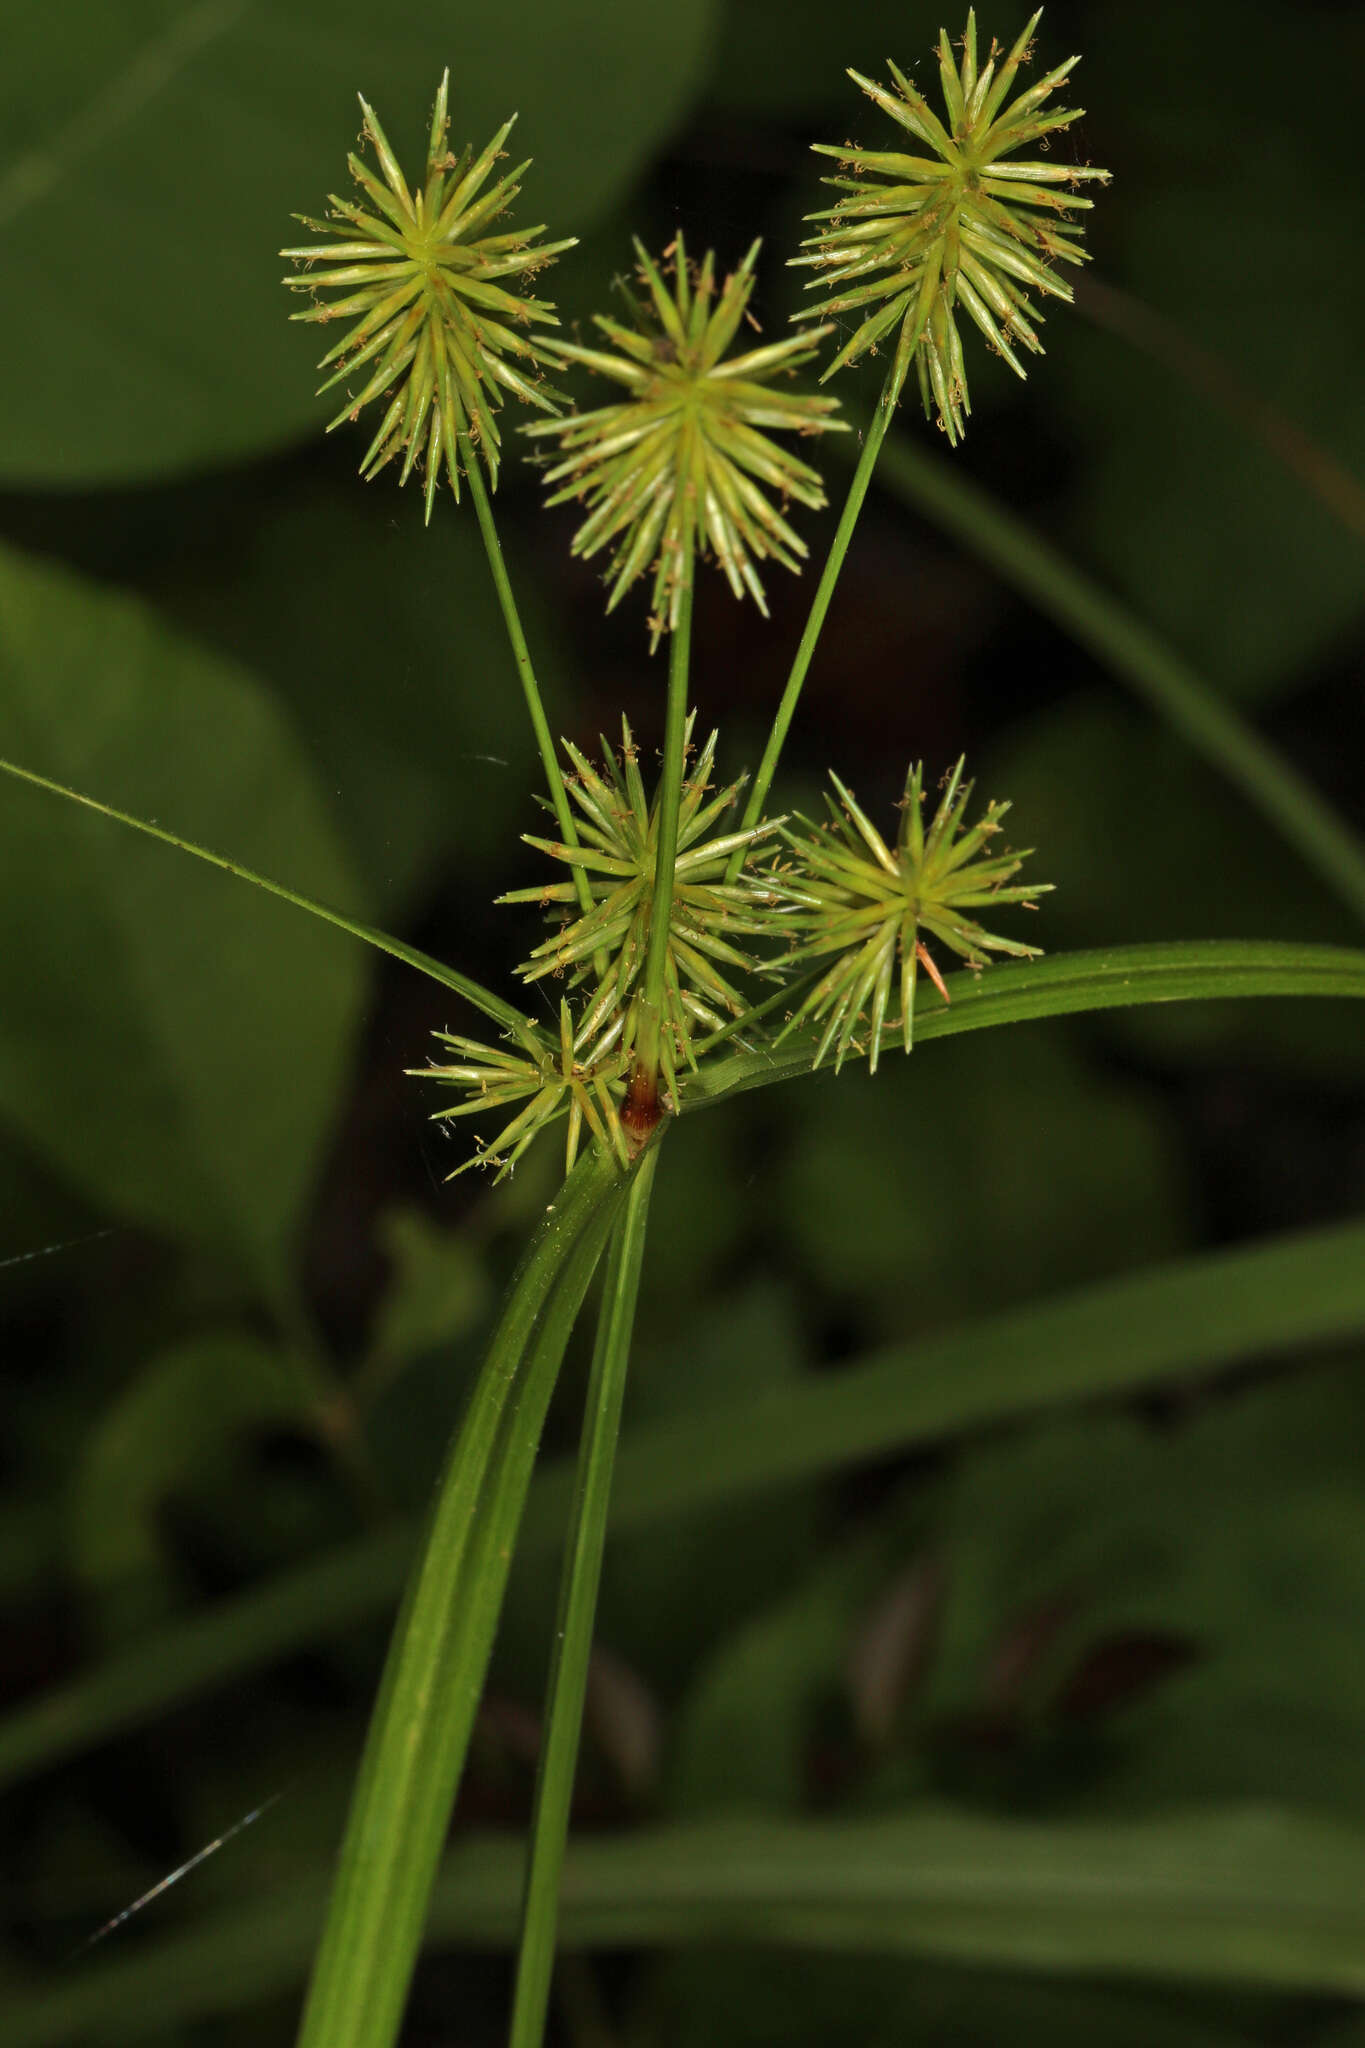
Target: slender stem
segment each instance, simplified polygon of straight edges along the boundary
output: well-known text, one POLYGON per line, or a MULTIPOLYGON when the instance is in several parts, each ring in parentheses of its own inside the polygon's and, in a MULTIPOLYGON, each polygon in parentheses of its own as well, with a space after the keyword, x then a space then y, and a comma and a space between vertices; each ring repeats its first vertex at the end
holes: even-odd
MULTIPOLYGON (((756 824, 761 817, 783 747, 872 476, 881 445, 894 409, 888 402, 889 382, 865 435, 855 473, 813 598, 806 625, 742 816, 743 829, 756 824)), ((732 857, 726 880, 733 881, 743 863, 744 851, 741 847, 732 857)))
MULTIPOLYGON (((465 471, 490 568, 547 781, 550 797, 563 840, 570 848, 579 845, 577 832, 502 550, 479 457, 467 442, 465 471)), ((580 906, 585 913, 593 907, 587 876, 581 868, 574 867, 573 876, 580 906)))
POLYGON ((560 1882, 579 1744, 612 1481, 657 1147, 643 1157, 612 1236, 590 1381, 558 1607, 545 1730, 537 1780, 529 1864, 526 1877, 510 2048, 540 2048, 545 2024, 557 1932, 560 1882))
POLYGON ((680 595, 678 615, 670 639, 668 691, 650 929, 641 986, 640 1021, 636 1041, 636 1062, 626 1108, 635 1127, 647 1129, 657 1118, 657 1093, 662 1037, 662 1022, 680 807, 685 768, 685 744, 692 608, 693 562, 689 559, 680 595))

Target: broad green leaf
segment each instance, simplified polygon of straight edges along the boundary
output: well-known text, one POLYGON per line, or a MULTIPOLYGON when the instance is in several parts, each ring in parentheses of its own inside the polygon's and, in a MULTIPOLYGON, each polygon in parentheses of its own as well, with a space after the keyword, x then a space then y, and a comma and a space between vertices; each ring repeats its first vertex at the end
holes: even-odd
MULTIPOLYGON (((627 1428, 617 1465, 612 1524, 619 1535, 744 1498, 747 1494, 1062 1403, 1169 1384, 1242 1361, 1273 1356, 1365 1331, 1365 1226, 1355 1223, 1193 1259, 967 1324, 924 1341, 890 1346, 861 1365, 627 1428)), ((364 1538, 194 1617, 14 1713, 0 1724, 0 1782, 6 1782, 307 1644, 326 1640, 393 1604, 410 1557, 414 1533, 405 1527, 364 1538)), ((527 1510, 522 1549, 543 1556, 552 1552, 567 1511, 571 1478, 564 1464, 538 1477, 527 1510)))
MULTIPOLYGON (((1365 1834, 1272 1805, 1210 1809, 1109 1826, 1000 1822, 927 1806, 872 1821, 780 1822, 737 1819, 579 1841, 566 1857, 561 1924, 565 1947, 597 1948, 760 1941, 766 1946, 929 1957, 1072 1976, 1237 1984, 1359 1996, 1365 1988, 1365 1834)), ((295 1884, 183 1936, 8 2000, 6 2048, 60 2048, 60 2044, 130 2040, 134 2014, 156 2025, 247 2008, 298 1983, 315 1933, 320 1887, 295 1884)), ((516 1836, 468 1839, 450 1855, 435 1892, 431 1932, 437 1940, 486 1947, 511 1941, 517 1921, 524 1852, 516 1836)))
MULTIPOLYGON (((252 890, 38 791, 6 779, 0 810, 0 1113, 48 1164, 107 1210, 174 1237, 197 1239, 245 1262, 272 1292, 278 1292, 344 1069, 361 994, 363 962, 355 946, 252 890)), ((162 627, 143 607, 34 560, 0 554, 0 755, 220 845, 334 901, 347 901, 353 887, 297 742, 249 674, 162 627)))
POLYGON ((365 92, 405 161, 420 152, 442 67, 450 65, 453 131, 481 147, 515 109, 521 113, 512 148, 535 159, 517 216, 570 234, 610 203, 684 114, 701 73, 711 29, 712 0, 676 0, 663 12, 616 3, 583 10, 544 0, 478 10, 447 0, 380 18, 363 0, 191 0, 129 0, 129 5, 83 11, 78 34, 64 10, 29 3, 8 21, 0 104, 0 259, 23 289, 10 292, 0 339, 0 467, 10 484, 65 485, 143 478, 239 458, 321 426, 313 329, 289 328, 277 249, 299 240, 292 213, 322 214, 327 192, 347 190, 346 153, 358 141, 357 91, 365 92))
POLYGON ((88 1585, 110 1587, 158 1566, 163 1553, 155 1517, 167 1498, 191 1488, 204 1462, 222 1455, 243 1432, 272 1427, 307 1429, 313 1416, 315 1391, 305 1371, 278 1350, 241 1331, 192 1339, 149 1360, 104 1414, 92 1436, 74 1480, 70 1502, 70 1550, 75 1571, 88 1585))

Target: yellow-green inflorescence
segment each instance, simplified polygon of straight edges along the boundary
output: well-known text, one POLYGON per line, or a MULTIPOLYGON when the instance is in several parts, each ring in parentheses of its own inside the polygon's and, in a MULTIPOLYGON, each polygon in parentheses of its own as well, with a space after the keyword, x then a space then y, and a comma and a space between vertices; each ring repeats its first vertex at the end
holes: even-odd
POLYGON ((619 1046, 608 1041, 586 1048, 575 1031, 568 1003, 561 1000, 557 1032, 549 1032, 528 1018, 508 1033, 505 1045, 497 1048, 444 1030, 435 1034, 439 1042, 458 1057, 407 1071, 418 1078, 434 1079, 468 1092, 468 1099, 432 1113, 438 1122, 510 1107, 514 1113, 491 1141, 477 1140, 478 1150, 448 1177, 452 1178, 476 1165, 495 1167, 497 1180, 508 1174, 541 1131, 567 1118, 566 1172, 572 1168, 584 1126, 599 1143, 614 1150, 623 1166, 628 1163, 628 1152, 617 1109, 626 1066, 619 1046))
MULTIPOLYGON (((1014 884, 1027 853, 992 849, 1010 805, 992 800, 974 824, 967 823, 973 791, 959 759, 927 821, 922 766, 909 770, 894 839, 885 839, 836 775, 827 823, 777 818, 742 831, 715 830, 736 805, 742 784, 713 788, 715 734, 701 751, 684 790, 669 944, 663 1064, 671 1108, 677 1108, 688 1068, 704 1061, 710 1044, 739 1030, 750 1047, 777 1043, 800 1027, 813 1031, 813 1064, 867 1054, 873 1071, 891 1033, 910 1051, 920 968, 947 1002, 949 994, 930 944, 980 971, 993 953, 1028 960, 1042 949, 984 928, 974 913, 1013 904, 1031 908, 1051 884, 1014 884), (774 1035, 766 1023, 784 983, 801 980, 800 1000, 774 1035), (745 854, 737 879, 725 878, 734 851, 745 854), (762 980, 779 983, 777 997, 758 994, 762 980)), ((585 1128, 624 1158, 634 1141, 623 1120, 650 919, 659 802, 647 800, 631 730, 624 724, 620 747, 604 742, 601 769, 567 746, 583 842, 578 848, 526 834, 528 843, 589 876, 594 908, 573 920, 573 884, 553 882, 508 893, 500 902, 541 905, 560 925, 520 968, 526 984, 563 978, 558 1034, 526 1018, 498 1049, 447 1032, 438 1035, 456 1058, 417 1071, 461 1090, 469 1098, 437 1114, 449 1118, 514 1107, 515 1113, 471 1161, 508 1171, 540 1130, 567 1117, 569 1165, 585 1128)))
MULTIPOLYGON (((638 1023, 640 979, 649 943, 659 822, 659 795, 647 796, 630 727, 624 720, 619 748, 603 739, 600 769, 570 743, 565 746, 581 841, 577 847, 527 833, 527 843, 588 877, 593 908, 573 919, 577 893, 571 880, 510 891, 498 901, 544 907, 558 927, 519 969, 525 984, 538 988, 550 978, 568 985, 560 1001, 557 1034, 529 1017, 519 1021, 498 1048, 447 1031, 436 1034, 453 1059, 443 1058, 413 1072, 458 1089, 467 1098, 435 1114, 444 1120, 511 1108, 515 1113, 457 1172, 479 1163, 507 1173, 542 1129, 567 1118, 567 1165, 571 1165, 584 1128, 624 1159, 630 1146, 621 1115, 638 1023)), ((723 825, 737 805, 743 782, 719 789, 712 783, 717 736, 713 733, 694 761, 683 787, 666 963, 661 1063, 672 1106, 677 1107, 679 1070, 695 1065, 693 1034, 719 1032, 753 1007, 743 983, 776 970, 735 941, 781 935, 783 911, 766 866, 784 819, 728 832, 723 825), (726 879, 734 853, 745 856, 737 878, 726 879)))
POLYGON ((489 233, 517 196, 527 162, 500 177, 494 175, 513 121, 506 122, 480 154, 448 147, 448 72, 436 96, 423 183, 409 189, 373 109, 362 99, 365 138, 373 147, 382 177, 353 154, 347 160, 361 203, 331 195, 328 220, 295 216, 326 241, 280 251, 300 268, 284 282, 298 292, 342 292, 342 299, 315 303, 292 318, 323 325, 343 318, 354 323, 318 366, 332 371, 320 391, 345 383, 350 394, 329 431, 377 400, 388 401, 360 469, 367 480, 401 456, 401 483, 422 465, 428 521, 443 471, 458 499, 462 464, 476 453, 495 485, 500 457, 499 411, 508 393, 540 410, 553 411, 558 397, 541 375, 549 358, 541 339, 519 330, 558 323, 551 303, 509 290, 509 281, 526 281, 574 241, 537 242, 542 226, 489 233))
MULTIPOLYGON (((559 920, 559 928, 519 970, 528 984, 562 976, 586 994, 577 1032, 582 1041, 633 1044, 637 988, 648 950, 659 827, 659 797, 647 798, 633 735, 624 718, 619 750, 603 738, 600 770, 570 744, 565 749, 573 772, 566 780, 579 814, 579 847, 526 834, 527 843, 587 875, 594 902, 590 913, 566 922, 576 893, 565 881, 508 893, 502 903, 539 903, 559 920)), ((724 830, 724 822, 736 809, 743 782, 717 789, 713 782, 717 736, 713 731, 683 783, 665 973, 662 1060, 666 1085, 676 1098, 678 1067, 691 1063, 694 1028, 710 1033, 744 1012, 750 1000, 733 979, 763 972, 764 963, 734 941, 773 934, 775 901, 770 884, 752 863, 785 821, 764 821, 748 829, 724 830), (742 851, 745 858, 734 881, 725 879, 732 855, 742 851)))
POLYGON ((1029 293, 1069 300, 1073 294, 1056 266, 1087 261, 1072 213, 1092 206, 1074 190, 1086 181, 1108 182, 1109 173, 1083 163, 1022 159, 1015 153, 1030 146, 1047 152, 1051 137, 1080 118, 1082 109, 1048 108, 1048 100, 1080 59, 1071 56, 1010 102, 1018 71, 1029 59, 1041 8, 1006 54, 993 43, 985 65, 979 64, 975 12, 970 10, 958 54, 942 30, 937 52, 945 113, 941 118, 893 62, 889 89, 851 70, 849 76, 917 145, 912 153, 817 144, 819 152, 839 159, 840 174, 826 181, 842 195, 833 208, 808 217, 820 225, 795 262, 817 271, 809 286, 824 296, 797 319, 848 319, 858 324, 824 373, 825 378, 886 340, 895 346, 885 403, 896 404, 913 358, 927 417, 933 411, 954 444, 971 409, 957 312, 964 309, 992 347, 1021 377, 1026 374, 1017 349, 1042 352, 1037 330, 1042 319, 1029 293))
POLYGON ((1028 854, 986 851, 1010 805, 991 801, 977 824, 963 831, 973 785, 962 780, 964 761, 957 761, 926 829, 922 766, 916 763, 907 777, 896 843, 889 845, 838 778, 830 774, 839 802, 829 801, 830 821, 821 827, 803 819, 783 832, 792 858, 774 875, 777 891, 788 911, 787 928, 795 940, 786 965, 794 970, 830 962, 785 1029, 810 1021, 824 1026, 814 1061, 816 1065, 834 1048, 836 1068, 850 1052, 868 1051, 874 1072, 894 994, 899 991, 899 1026, 905 1051, 911 1051, 918 967, 923 966, 946 1001, 949 995, 926 942, 934 938, 974 969, 984 967, 989 952, 1035 958, 1041 949, 986 931, 970 913, 979 908, 1017 903, 1030 907, 1049 885, 1007 886, 1028 854))
POLYGON ((554 342, 555 353, 624 388, 618 403, 527 426, 527 433, 555 437, 560 445, 546 473, 550 505, 580 499, 589 510, 573 541, 573 553, 588 558, 610 549, 608 611, 652 567, 651 631, 654 643, 677 624, 680 601, 697 552, 714 554, 737 597, 747 593, 767 612, 756 564, 770 559, 795 572, 808 548, 778 506, 791 500, 815 509, 826 503, 819 474, 770 437, 775 430, 812 435, 842 425, 831 418, 838 401, 775 388, 773 381, 812 359, 826 326, 736 355, 727 354, 748 314, 759 243, 718 287, 713 254, 692 268, 680 233, 670 248, 672 283, 637 240, 635 247, 645 299, 632 304, 635 325, 594 316, 611 350, 554 342))

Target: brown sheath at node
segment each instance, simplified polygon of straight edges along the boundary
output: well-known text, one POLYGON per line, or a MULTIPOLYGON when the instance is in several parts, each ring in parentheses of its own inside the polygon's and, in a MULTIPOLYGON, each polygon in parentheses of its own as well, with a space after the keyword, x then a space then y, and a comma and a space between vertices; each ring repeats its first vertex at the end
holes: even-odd
POLYGON ((662 1115, 657 1074, 636 1063, 631 1074, 625 1099, 620 1112, 620 1123, 634 1145, 640 1146, 659 1123, 662 1115))

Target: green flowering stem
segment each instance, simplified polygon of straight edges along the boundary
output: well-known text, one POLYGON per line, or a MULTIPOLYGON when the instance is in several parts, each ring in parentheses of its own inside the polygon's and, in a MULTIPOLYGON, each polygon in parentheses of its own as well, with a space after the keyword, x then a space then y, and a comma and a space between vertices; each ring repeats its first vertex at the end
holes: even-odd
POLYGON ((536 1788, 529 1864, 526 1876, 510 2048, 539 2048, 543 2035, 557 1936, 560 1878, 567 1837, 611 1491, 657 1148, 643 1156, 612 1236, 582 1434, 556 1622, 546 1718, 536 1788))
POLYGON ((570 1175, 530 1242, 452 1449, 393 1639, 358 1778, 299 2038, 299 2048, 391 2048, 397 2037, 452 1804, 475 1719, 541 1430, 567 1340, 628 1184, 608 1150, 593 1146, 570 1175))
MULTIPOLYGON (((566 844, 576 847, 580 843, 507 569, 481 466, 465 438, 468 455, 465 473, 531 723, 538 746, 556 819, 566 844)), ((574 877, 581 908, 587 912, 592 906, 584 872, 575 868, 574 877)))
POLYGON ((682 789, 685 771, 687 706, 695 550, 690 546, 677 594, 677 619, 670 638, 667 708, 660 793, 658 837, 648 943, 643 973, 634 1065, 621 1120, 637 1138, 645 1137, 659 1119, 659 1079, 664 1057, 662 1025, 682 789))
MULTIPOLYGON (((894 409, 892 394, 893 369, 864 437, 861 452, 827 558, 814 594, 806 625, 743 814, 742 825, 745 829, 757 823, 763 811, 798 702, 894 409)), ((726 880, 733 882, 743 861, 743 848, 733 855, 726 880)))

